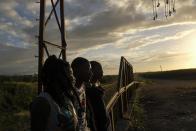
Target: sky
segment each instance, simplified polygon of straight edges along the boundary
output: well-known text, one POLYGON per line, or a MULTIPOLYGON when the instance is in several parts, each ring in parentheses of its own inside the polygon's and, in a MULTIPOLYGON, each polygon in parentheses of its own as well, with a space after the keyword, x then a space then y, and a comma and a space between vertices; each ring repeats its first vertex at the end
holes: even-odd
MULTIPOLYGON (((67 58, 70 63, 75 58, 80 56, 86 58, 90 61, 95 60, 101 63, 104 70, 104 74, 117 74, 119 67, 120 57, 123 56, 133 65, 135 72, 160 71, 160 64, 163 70, 169 70, 191 68, 196 68, 196 0, 176 0, 176 13, 166 19, 164 16, 164 0, 160 0, 161 7, 158 10, 158 19, 154 22, 152 11, 152 0, 65 0, 65 20, 67 48, 67 58)), ((38 41, 35 37, 38 33, 39 22, 37 22, 35 18, 39 18, 39 4, 34 0, 0 0, 0 75, 8 75, 32 74, 37 73, 38 59, 34 57, 38 55, 38 41)), ((60 43, 60 35, 53 16, 45 29, 45 39, 57 44, 60 43)), ((46 16, 48 15, 51 8, 51 4, 49 0, 46 1, 46 16)), ((58 54, 59 51, 55 48, 49 47, 50 54, 58 54)))

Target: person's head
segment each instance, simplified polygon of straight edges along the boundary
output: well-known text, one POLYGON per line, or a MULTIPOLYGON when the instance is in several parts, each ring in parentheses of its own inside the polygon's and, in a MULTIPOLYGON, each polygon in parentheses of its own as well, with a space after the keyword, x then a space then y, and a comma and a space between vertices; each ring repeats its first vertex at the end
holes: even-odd
POLYGON ((78 57, 74 59, 71 65, 72 69, 73 69, 73 73, 76 79, 76 82, 89 82, 92 75, 90 63, 87 59, 80 57, 78 57))
MULTIPOLYGON (((56 56, 52 55, 54 56, 49 56, 47 60, 46 60, 42 69, 42 81, 46 92, 48 92, 52 97, 56 97, 53 99, 55 99, 59 96, 57 95, 66 94, 70 95, 69 94, 75 83, 72 71, 70 66, 69 63, 64 61, 60 59, 57 59, 56 56)), ((59 101, 58 99, 57 101, 59 101)))
POLYGON ((90 64, 91 64, 91 68, 93 76, 92 75, 91 82, 94 83, 101 80, 103 76, 103 71, 102 67, 100 63, 96 61, 91 61, 90 64))

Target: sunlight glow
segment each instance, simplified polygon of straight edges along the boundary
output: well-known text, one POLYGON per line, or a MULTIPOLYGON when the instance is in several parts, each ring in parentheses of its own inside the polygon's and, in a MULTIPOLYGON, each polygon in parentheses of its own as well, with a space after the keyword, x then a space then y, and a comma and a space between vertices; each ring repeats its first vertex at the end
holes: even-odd
POLYGON ((190 41, 189 53, 190 57, 190 66, 192 67, 196 67, 196 37, 192 36, 189 41, 190 41))
POLYGON ((126 0, 122 0, 118 1, 110 0, 109 2, 110 4, 119 8, 124 8, 129 4, 126 4, 130 1, 126 0))

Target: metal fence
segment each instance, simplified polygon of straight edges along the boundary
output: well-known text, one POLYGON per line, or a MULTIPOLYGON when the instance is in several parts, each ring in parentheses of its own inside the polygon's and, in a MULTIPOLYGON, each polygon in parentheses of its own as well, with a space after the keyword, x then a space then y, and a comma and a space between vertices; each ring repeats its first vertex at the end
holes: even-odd
POLYGON ((132 65, 123 57, 121 57, 119 70, 118 83, 117 90, 116 92, 110 100, 106 107, 108 113, 110 118, 110 122, 112 130, 113 131, 115 131, 115 125, 117 124, 117 120, 122 119, 129 119, 128 116, 130 116, 128 111, 129 105, 129 101, 132 95, 132 90, 136 88, 137 84, 134 80, 133 69, 132 65))

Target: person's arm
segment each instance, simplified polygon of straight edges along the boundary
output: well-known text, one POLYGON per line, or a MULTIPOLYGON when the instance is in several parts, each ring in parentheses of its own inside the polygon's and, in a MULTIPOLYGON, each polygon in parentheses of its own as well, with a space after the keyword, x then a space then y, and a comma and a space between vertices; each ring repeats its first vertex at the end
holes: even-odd
POLYGON ((36 98, 36 100, 31 103, 30 107, 31 123, 31 131, 45 131, 46 129, 46 127, 47 125, 50 112, 50 105, 46 99, 39 97, 40 98, 36 98))

